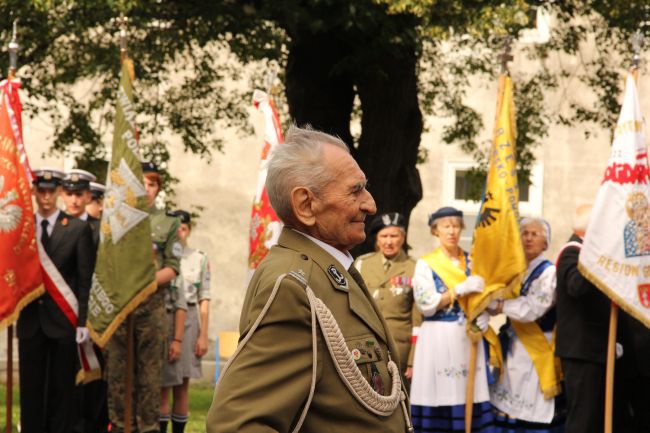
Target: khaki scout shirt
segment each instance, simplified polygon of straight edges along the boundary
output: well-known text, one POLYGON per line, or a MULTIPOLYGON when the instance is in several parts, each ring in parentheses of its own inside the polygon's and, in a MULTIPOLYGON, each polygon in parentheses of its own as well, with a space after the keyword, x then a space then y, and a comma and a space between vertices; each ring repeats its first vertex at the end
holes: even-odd
MULTIPOLYGON (((276 297, 258 328, 222 377, 207 416, 207 433, 290 432, 300 416, 309 393, 312 377, 312 340, 310 308, 304 287, 292 277, 286 277, 280 285, 276 297)), ((356 362, 368 382, 372 371, 377 371, 384 388, 383 394, 389 395, 391 383, 387 368, 388 353, 395 353, 396 347, 382 318, 371 297, 332 256, 300 233, 284 228, 277 245, 272 248, 255 273, 248 287, 240 321, 240 332, 243 338, 251 327, 269 297, 278 276, 291 271, 302 273, 317 297, 328 306, 338 323, 350 351, 356 353, 356 362)), ((344 433, 373 432, 405 432, 407 422, 399 405, 391 415, 384 417, 369 412, 353 396, 338 375, 319 328, 317 344, 317 372, 315 392, 301 431, 305 433, 339 432, 344 433)))
POLYGON ((355 266, 360 272, 369 290, 385 319, 398 347, 402 370, 405 370, 407 366, 412 366, 414 347, 411 343, 414 328, 419 327, 422 321, 422 316, 414 302, 411 280, 414 274, 416 261, 408 256, 404 251, 400 250, 399 254, 391 260, 387 259, 379 252, 371 253, 360 256, 355 262, 355 266), (390 263, 387 270, 384 263, 390 263))
MULTIPOLYGON (((154 257, 156 261, 157 270, 167 267, 171 268, 178 274, 180 271, 180 261, 183 249, 180 239, 177 232, 180 225, 180 219, 176 217, 171 217, 166 215, 165 211, 155 208, 149 209, 151 226, 154 257)), ((160 287, 168 287, 169 283, 162 286, 160 287)))

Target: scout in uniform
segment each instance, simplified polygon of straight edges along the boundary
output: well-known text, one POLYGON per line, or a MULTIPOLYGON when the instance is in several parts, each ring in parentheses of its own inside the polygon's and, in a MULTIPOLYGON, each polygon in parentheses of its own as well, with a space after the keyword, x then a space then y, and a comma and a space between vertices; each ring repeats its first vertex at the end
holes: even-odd
MULTIPOLYGON (((170 283, 179 273, 182 248, 177 232, 180 223, 178 219, 167 216, 165 211, 155 208, 155 199, 161 187, 161 178, 154 163, 143 163, 144 184, 148 200, 153 243, 152 248, 157 270, 156 275, 158 290, 138 306, 133 313, 134 317, 134 363, 135 368, 134 381, 133 412, 138 432, 158 432, 163 355, 166 351, 166 333, 160 331, 166 329, 166 316, 164 297, 170 283)), ((126 323, 122 323, 108 343, 109 416, 114 426, 112 432, 122 433, 124 426, 124 367, 126 360, 126 323)), ((181 342, 171 341, 175 351, 180 351, 181 342)))
POLYGON ((365 240, 364 218, 376 212, 374 200, 366 188, 366 177, 351 156, 346 145, 335 137, 309 129, 291 127, 282 146, 277 146, 270 159, 266 186, 272 206, 285 225, 278 240, 253 275, 245 298, 240 321, 241 338, 239 347, 222 371, 206 421, 208 433, 253 432, 406 432, 410 427, 407 398, 398 367, 392 359, 397 349, 386 324, 359 274, 353 266, 349 250, 365 240))
POLYGON ((415 268, 415 260, 408 256, 402 248, 406 237, 404 219, 399 213, 391 212, 376 217, 371 223, 370 234, 376 236, 376 252, 366 254, 357 258, 355 266, 362 276, 390 329, 397 346, 401 368, 407 378, 411 378, 414 346, 412 344, 422 320, 422 316, 414 302, 412 287, 412 279, 415 268))
POLYGON ((189 412, 189 378, 197 379, 202 377, 201 359, 208 349, 208 316, 210 296, 210 272, 207 254, 188 246, 187 241, 192 229, 191 215, 187 212, 182 210, 177 210, 168 214, 180 218, 181 223, 179 234, 183 248, 183 252, 181 260, 181 273, 172 284, 172 289, 179 292, 179 296, 184 293, 187 303, 187 315, 183 340, 181 358, 176 364, 176 369, 180 371, 181 382, 166 385, 173 386, 173 408, 170 415, 168 404, 169 398, 169 388, 163 388, 161 407, 161 433, 166 433, 166 425, 171 417, 173 433, 182 433, 188 420, 189 412))
POLYGON ((99 183, 94 182, 90 182, 91 201, 86 206, 86 212, 91 216, 96 219, 101 220, 102 213, 103 209, 103 202, 105 191, 105 186, 99 183))
POLYGON ((66 173, 62 183, 63 190, 61 196, 66 208, 66 212, 70 215, 81 220, 88 222, 92 229, 93 233, 93 241, 96 249, 99 243, 99 226, 100 220, 90 215, 86 212, 86 207, 91 201, 90 182, 94 182, 97 178, 92 174, 82 169, 73 169, 66 173))
POLYGON ((56 205, 64 173, 51 169, 34 170, 34 195, 38 208, 36 218, 37 239, 42 247, 47 260, 40 259, 50 275, 57 271, 64 280, 56 282, 57 290, 49 285, 46 293, 29 304, 22 310, 18 322, 21 420, 22 432, 31 433, 69 433, 72 429, 78 401, 70 397, 74 394, 77 359, 77 345, 88 340, 89 332, 85 326, 88 299, 95 257, 90 227, 85 223, 59 210, 56 205), (78 305, 77 324, 73 325, 49 291, 56 290, 75 297, 78 305))

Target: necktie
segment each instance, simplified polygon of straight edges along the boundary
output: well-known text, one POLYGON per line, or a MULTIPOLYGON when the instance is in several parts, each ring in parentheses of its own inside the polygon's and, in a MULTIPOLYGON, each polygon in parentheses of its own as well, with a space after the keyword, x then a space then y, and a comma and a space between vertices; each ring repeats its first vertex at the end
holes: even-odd
POLYGON ((386 260, 384 264, 384 270, 386 274, 390 269, 391 267, 391 262, 390 260, 386 260))
POLYGON ((44 248, 46 248, 50 238, 47 228, 49 224, 49 222, 47 219, 43 219, 41 222, 42 233, 41 234, 41 244, 42 244, 44 248))

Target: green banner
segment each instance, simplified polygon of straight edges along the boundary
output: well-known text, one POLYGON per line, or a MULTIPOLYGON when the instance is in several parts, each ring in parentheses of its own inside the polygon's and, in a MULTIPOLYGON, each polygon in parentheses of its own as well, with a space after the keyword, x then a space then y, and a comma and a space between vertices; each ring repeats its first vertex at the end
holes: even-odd
POLYGON ((106 181, 106 189, 100 231, 100 241, 88 308, 88 325, 93 339, 101 348, 105 345, 122 321, 143 301, 156 290, 155 271, 149 215, 147 211, 147 201, 135 127, 135 109, 133 101, 133 63, 127 57, 122 64, 120 84, 117 97, 115 127, 112 148, 112 156, 106 181))

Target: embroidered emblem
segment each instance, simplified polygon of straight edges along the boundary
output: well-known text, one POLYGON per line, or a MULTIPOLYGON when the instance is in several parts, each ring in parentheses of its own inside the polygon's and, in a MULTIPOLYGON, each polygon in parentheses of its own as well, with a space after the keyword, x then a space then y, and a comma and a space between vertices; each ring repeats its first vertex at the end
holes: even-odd
POLYGON ((638 292, 640 303, 646 308, 650 308, 650 284, 639 284, 638 287, 638 292))
POLYGON ((45 178, 43 179, 48 181, 51 180, 53 178, 52 173, 49 171, 45 171, 42 177, 45 178))
POLYGON ((79 180, 79 175, 75 173, 71 175, 70 179, 73 183, 77 183, 79 180))
MULTIPOLYGON (((4 195, 0 194, 0 232, 11 232, 17 227, 21 220, 22 214, 22 208, 18 205, 11 203, 17 199, 18 199, 18 195, 16 191, 12 189, 5 194, 4 195)), ((0 193, 3 189, 5 181, 4 176, 0 176, 0 193)))
POLYGON ((383 216, 382 214, 382 223, 386 226, 390 225, 391 224, 391 220, 389 215, 388 214, 384 214, 383 216))
POLYGON ((360 350, 355 348, 351 352, 354 360, 357 361, 361 358, 361 354, 360 350))
POLYGON ((328 268, 328 272, 330 275, 338 285, 343 286, 347 286, 347 281, 345 277, 342 273, 338 271, 334 265, 330 265, 328 268))
MULTIPOLYGON (((146 196, 146 192, 141 182, 135 175, 129 167, 124 159, 122 158, 117 168, 111 170, 108 177, 108 183, 105 194, 103 216, 103 220, 108 221, 108 228, 110 232, 112 243, 115 244, 134 227, 143 220, 148 218, 149 214, 137 208, 137 198, 146 196)), ((106 234, 103 229, 102 235, 106 234)))
POLYGON ((172 248, 172 254, 176 257, 181 257, 182 255, 182 246, 179 242, 175 242, 172 248))

